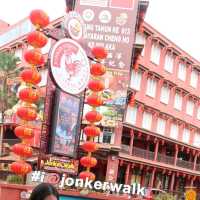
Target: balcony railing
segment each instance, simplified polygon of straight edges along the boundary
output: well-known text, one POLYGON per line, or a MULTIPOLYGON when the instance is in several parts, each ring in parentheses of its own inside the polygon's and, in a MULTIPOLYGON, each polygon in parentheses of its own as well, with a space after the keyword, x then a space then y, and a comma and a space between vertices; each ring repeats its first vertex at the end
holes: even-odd
POLYGON ((193 163, 191 162, 178 159, 177 160, 177 166, 185 168, 193 169, 193 163))
POLYGON ((161 162, 167 164, 173 165, 174 163, 174 157, 163 155, 158 153, 157 160, 159 162, 161 162))
POLYGON ((125 153, 129 153, 129 145, 127 145, 121 144, 121 151, 125 153))
POLYGON ((137 157, 144 158, 145 159, 154 160, 154 152, 153 152, 139 148, 135 147, 133 147, 133 155, 137 157))
POLYGON ((200 171, 200 164, 196 164, 196 171, 200 171))

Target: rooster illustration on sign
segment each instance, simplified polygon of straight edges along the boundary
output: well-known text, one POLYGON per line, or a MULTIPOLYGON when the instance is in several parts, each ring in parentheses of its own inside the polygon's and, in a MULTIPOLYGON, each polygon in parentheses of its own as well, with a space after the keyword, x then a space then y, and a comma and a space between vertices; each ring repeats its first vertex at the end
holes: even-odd
POLYGON ((69 51, 65 51, 65 69, 69 75, 69 79, 70 78, 77 75, 77 74, 80 70, 81 66, 81 62, 80 61, 77 57, 77 53, 76 55, 75 52, 70 51, 69 53, 69 51))

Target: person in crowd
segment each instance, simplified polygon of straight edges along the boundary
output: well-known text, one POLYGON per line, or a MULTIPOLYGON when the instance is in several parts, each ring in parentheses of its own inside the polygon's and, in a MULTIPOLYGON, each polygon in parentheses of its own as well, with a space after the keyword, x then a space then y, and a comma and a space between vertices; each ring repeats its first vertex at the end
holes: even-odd
POLYGON ((58 192, 51 184, 47 183, 42 183, 40 184, 34 188, 29 199, 30 200, 59 200, 59 196, 58 192))

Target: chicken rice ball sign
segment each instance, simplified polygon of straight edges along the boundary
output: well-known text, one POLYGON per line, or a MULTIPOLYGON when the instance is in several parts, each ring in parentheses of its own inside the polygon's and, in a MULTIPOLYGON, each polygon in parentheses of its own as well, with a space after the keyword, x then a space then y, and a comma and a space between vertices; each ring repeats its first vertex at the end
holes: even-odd
POLYGON ((51 73, 54 80, 56 84, 59 88, 65 92, 72 94, 78 94, 82 92, 87 87, 90 76, 90 69, 88 57, 82 47, 76 42, 70 39, 61 39, 56 43, 52 49, 51 54, 51 73))

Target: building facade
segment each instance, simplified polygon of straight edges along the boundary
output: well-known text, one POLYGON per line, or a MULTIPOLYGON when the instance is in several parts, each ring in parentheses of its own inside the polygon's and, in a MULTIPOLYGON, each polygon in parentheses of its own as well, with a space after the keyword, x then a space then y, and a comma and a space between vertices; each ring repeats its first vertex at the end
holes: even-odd
POLYGON ((136 43, 143 43, 144 47, 141 53, 137 58, 132 70, 129 87, 132 99, 134 99, 134 103, 128 103, 121 139, 121 151, 119 152, 120 164, 118 179, 126 183, 136 180, 144 186, 168 191, 176 193, 183 193, 185 187, 190 186, 199 187, 200 181, 200 170, 199 166, 200 162, 199 154, 200 136, 200 107, 199 90, 200 78, 199 73, 200 67, 200 63, 178 47, 164 36, 148 24, 144 22, 142 31, 137 34, 136 43))

